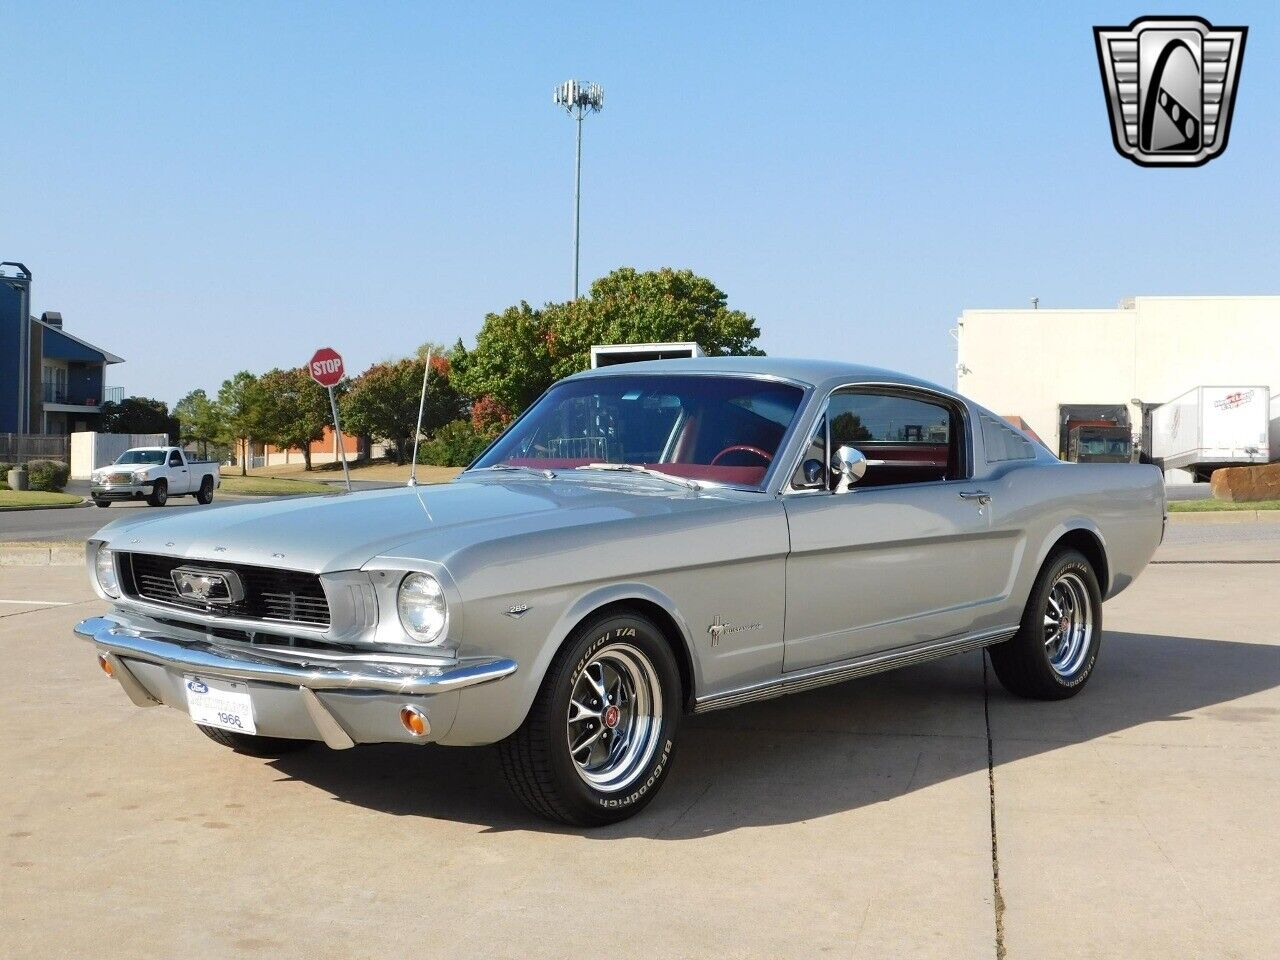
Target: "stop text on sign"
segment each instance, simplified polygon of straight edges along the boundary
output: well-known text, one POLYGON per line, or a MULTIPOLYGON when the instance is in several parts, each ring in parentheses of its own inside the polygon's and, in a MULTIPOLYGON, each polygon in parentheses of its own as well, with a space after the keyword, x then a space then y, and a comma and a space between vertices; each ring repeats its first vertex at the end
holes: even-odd
POLYGON ((324 387, 331 388, 340 382, 344 374, 344 367, 342 357, 331 348, 325 347, 316 351, 308 363, 308 370, 312 379, 324 387))

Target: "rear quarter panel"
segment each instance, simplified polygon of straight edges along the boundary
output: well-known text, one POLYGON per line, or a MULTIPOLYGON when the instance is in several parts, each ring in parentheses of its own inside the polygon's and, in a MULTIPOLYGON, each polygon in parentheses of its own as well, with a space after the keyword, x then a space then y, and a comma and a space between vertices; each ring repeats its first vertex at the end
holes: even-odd
POLYGON ((1162 538, 1165 514, 1163 481, 1159 469, 1151 465, 1062 463, 1055 460, 1041 460, 1003 467, 983 482, 992 495, 992 527, 1009 538, 1014 557, 1009 586, 1009 613, 1015 620, 1024 608, 1039 569, 1064 535, 1076 530, 1088 531, 1100 542, 1108 564, 1105 582, 1099 583, 1106 599, 1128 587, 1150 560, 1162 538))

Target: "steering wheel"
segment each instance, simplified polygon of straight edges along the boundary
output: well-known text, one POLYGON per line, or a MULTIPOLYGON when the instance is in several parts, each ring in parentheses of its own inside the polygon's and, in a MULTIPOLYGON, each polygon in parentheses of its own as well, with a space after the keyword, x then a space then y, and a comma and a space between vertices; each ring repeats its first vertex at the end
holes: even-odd
POLYGON ((719 460, 726 455, 733 452, 744 452, 756 455, 763 459, 767 465, 772 462, 773 456, 765 450, 753 446, 742 444, 735 444, 725 448, 715 455, 710 462, 712 466, 716 465, 719 460))

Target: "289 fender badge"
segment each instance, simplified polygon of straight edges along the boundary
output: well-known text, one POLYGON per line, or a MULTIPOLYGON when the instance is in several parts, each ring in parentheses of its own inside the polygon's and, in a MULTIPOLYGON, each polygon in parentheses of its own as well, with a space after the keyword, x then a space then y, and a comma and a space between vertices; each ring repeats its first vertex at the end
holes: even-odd
POLYGON ((1205 164, 1226 149, 1248 27, 1215 27, 1200 17, 1142 17, 1127 26, 1094 26, 1098 60, 1109 111, 1114 146, 1121 155, 1142 166, 1190 167, 1205 164))
POLYGON ((530 608, 528 604, 519 604, 511 606, 504 614, 513 619, 518 619, 528 612, 530 608))

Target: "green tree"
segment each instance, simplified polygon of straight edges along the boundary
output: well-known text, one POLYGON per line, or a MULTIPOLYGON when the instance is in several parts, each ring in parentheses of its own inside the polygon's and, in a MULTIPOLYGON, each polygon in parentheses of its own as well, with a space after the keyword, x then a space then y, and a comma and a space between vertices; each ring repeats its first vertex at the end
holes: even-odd
MULTIPOLYGON (((417 426, 424 368, 423 359, 406 358, 399 361, 375 364, 353 380, 341 403, 342 417, 350 432, 365 435, 384 442, 390 447, 398 463, 405 463, 410 454, 417 426)), ((459 418, 465 407, 452 383, 449 357, 433 357, 431 374, 422 421, 422 431, 428 435, 443 425, 459 418)))
POLYGON ((117 403, 109 402, 102 405, 102 431, 110 433, 132 434, 151 433, 164 433, 171 443, 176 441, 180 434, 181 427, 177 419, 170 415, 167 405, 163 401, 151 398, 132 396, 117 403))
POLYGON ((485 398, 512 415, 524 409, 556 379, 587 368, 591 345, 657 342, 695 342, 709 355, 762 355, 756 343, 761 331, 752 316, 727 306, 727 296, 713 282, 688 270, 663 269, 643 272, 623 267, 593 282, 588 296, 565 303, 549 303, 537 310, 525 302, 485 317, 474 348, 468 352, 459 342, 451 354, 456 388, 475 403, 485 398))
POLYGON ((514 411, 522 410, 554 381, 553 362, 549 347, 552 338, 550 321, 543 311, 534 309, 524 301, 499 313, 490 313, 485 317, 474 350, 466 351, 459 343, 450 356, 453 384, 461 394, 474 400, 490 396, 505 408, 514 411))
POLYGON ((330 425, 331 412, 326 389, 313 381, 303 367, 286 370, 274 369, 260 376, 253 391, 257 408, 258 438, 283 449, 296 448, 303 450, 305 470, 311 470, 311 444, 323 439, 325 428, 330 425))
POLYGON ((179 420, 181 442, 200 445, 202 456, 207 458, 209 444, 218 442, 222 432, 222 417, 216 403, 210 399, 204 389, 199 388, 190 392, 177 402, 173 409, 173 415, 179 420))
POLYGON ((588 299, 564 305, 556 315, 552 331, 553 375, 558 378, 588 367, 590 346, 597 344, 676 342, 696 342, 707 355, 764 355, 755 344, 761 332, 754 319, 742 311, 727 308, 727 295, 708 279, 687 270, 662 269, 643 272, 624 266, 593 282, 588 299))
POLYGON ((219 439, 235 447, 240 463, 240 474, 246 476, 249 447, 252 440, 261 436, 261 405, 257 377, 248 371, 241 371, 223 382, 218 392, 217 405, 220 414, 221 424, 219 439))

